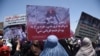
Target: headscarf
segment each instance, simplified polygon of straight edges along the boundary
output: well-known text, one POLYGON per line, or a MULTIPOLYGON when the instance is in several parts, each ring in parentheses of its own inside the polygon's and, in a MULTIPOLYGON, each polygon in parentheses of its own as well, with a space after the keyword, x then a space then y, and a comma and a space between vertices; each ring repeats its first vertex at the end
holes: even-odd
POLYGON ((90 39, 86 37, 85 37, 82 42, 81 45, 81 47, 75 56, 96 56, 96 53, 92 45, 92 43, 90 39))
POLYGON ((48 36, 44 46, 44 50, 41 52, 40 56, 69 56, 65 50, 58 41, 58 40, 57 36, 53 35, 49 35, 51 36, 48 36))
POLYGON ((0 47, 0 56, 10 56, 10 52, 9 47, 4 45, 5 46, 0 47))

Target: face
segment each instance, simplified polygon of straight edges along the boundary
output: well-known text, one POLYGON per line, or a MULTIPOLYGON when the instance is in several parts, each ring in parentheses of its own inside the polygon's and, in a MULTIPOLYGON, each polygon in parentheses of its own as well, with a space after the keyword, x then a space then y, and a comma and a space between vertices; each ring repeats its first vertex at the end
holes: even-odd
POLYGON ((49 11, 49 14, 55 14, 55 10, 53 9, 49 9, 48 13, 49 11))
POLYGON ((49 10, 49 13, 52 14, 53 12, 53 10, 49 10))
POLYGON ((0 39, 0 46, 3 45, 3 39, 0 39))
POLYGON ((34 40, 33 42, 34 44, 38 44, 39 43, 38 40, 34 40))
POLYGON ((31 46, 31 50, 36 56, 40 55, 41 49, 40 48, 33 45, 31 46))
POLYGON ((9 47, 7 46, 3 46, 1 50, 3 51, 1 51, 2 55, 3 56, 9 56, 10 54, 9 47))
POLYGON ((15 33, 15 29, 11 29, 11 31, 14 35, 15 33))

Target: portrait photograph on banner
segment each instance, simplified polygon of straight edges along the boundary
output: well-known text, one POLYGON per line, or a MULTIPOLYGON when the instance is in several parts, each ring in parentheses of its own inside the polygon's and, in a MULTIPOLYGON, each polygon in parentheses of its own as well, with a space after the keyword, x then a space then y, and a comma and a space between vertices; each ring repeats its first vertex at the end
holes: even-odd
POLYGON ((26 27, 27 25, 27 31, 28 39, 31 40, 45 40, 48 35, 55 35, 60 39, 69 38, 70 36, 70 19, 69 8, 58 7, 54 6, 40 6, 36 5, 38 6, 34 5, 27 5, 26 10, 27 23, 26 27))

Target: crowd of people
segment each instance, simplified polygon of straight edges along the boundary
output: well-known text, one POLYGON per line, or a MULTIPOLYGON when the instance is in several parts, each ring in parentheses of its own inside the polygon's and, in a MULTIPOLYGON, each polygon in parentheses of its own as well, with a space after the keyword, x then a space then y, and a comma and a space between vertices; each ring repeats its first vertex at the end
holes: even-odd
POLYGON ((2 36, 0 36, 0 56, 99 56, 96 51, 95 48, 96 47, 93 47, 92 41, 87 37, 82 38, 80 39, 76 39, 72 40, 71 38, 65 39, 60 39, 60 41, 56 35, 49 35, 46 40, 42 41, 37 40, 29 41, 26 39, 24 41, 20 41, 20 40, 19 38, 15 38, 10 40, 4 40, 2 36))

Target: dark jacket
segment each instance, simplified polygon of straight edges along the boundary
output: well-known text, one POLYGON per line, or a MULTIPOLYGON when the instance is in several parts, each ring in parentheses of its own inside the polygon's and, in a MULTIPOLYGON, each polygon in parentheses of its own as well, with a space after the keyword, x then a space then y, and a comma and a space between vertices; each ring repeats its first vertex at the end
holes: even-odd
POLYGON ((12 56, 35 56, 34 53, 30 52, 32 51, 26 51, 28 52, 24 53, 20 51, 16 51, 14 55, 12 56))

